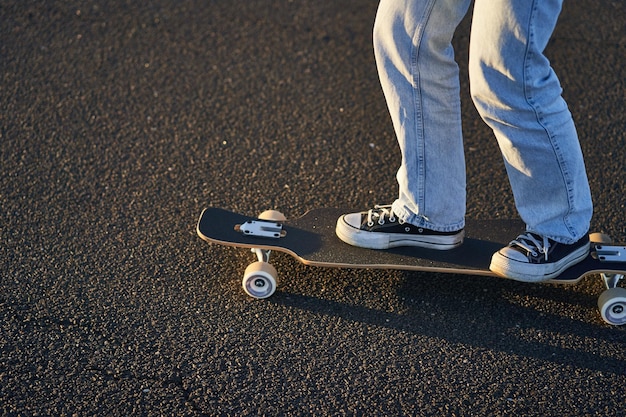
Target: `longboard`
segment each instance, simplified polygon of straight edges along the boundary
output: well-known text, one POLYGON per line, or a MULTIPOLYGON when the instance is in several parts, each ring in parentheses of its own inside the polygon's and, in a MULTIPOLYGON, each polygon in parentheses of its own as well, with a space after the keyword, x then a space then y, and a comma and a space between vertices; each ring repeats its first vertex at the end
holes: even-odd
MULTIPOLYGON (((208 208, 203 211, 197 224, 197 234, 209 243, 252 249, 257 253, 258 261, 248 266, 244 275, 243 286, 246 293, 256 298, 267 298, 275 292, 277 271, 269 264, 270 251, 285 252, 304 264, 317 267, 342 268, 389 269, 485 276, 497 276, 488 269, 492 255, 525 229, 523 221, 514 219, 479 220, 466 219, 464 243, 457 248, 445 251, 411 247, 403 247, 384 250, 374 250, 355 247, 342 242, 335 234, 336 221, 346 210, 331 208, 314 209, 295 219, 286 219, 277 211, 268 211, 256 218, 217 208, 208 208)), ((583 261, 571 267, 555 278, 546 282, 557 284, 575 284, 588 275, 600 275, 608 289, 600 296, 599 305, 604 319, 612 324, 626 324, 626 289, 618 286, 618 282, 626 275, 626 246, 610 244, 607 235, 591 234, 592 243, 589 256, 583 261)))

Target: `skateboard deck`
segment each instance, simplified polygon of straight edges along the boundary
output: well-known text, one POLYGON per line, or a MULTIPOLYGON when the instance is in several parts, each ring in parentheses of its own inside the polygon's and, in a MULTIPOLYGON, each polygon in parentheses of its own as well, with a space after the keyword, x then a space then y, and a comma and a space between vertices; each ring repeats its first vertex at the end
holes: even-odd
MULTIPOLYGON (((346 210, 330 208, 322 208, 309 211, 301 217, 294 219, 267 220, 240 214, 217 208, 208 208, 203 211, 197 224, 197 233, 204 240, 213 243, 256 250, 260 263, 268 263, 270 251, 286 252, 305 265, 338 268, 393 269, 427 272, 487 276, 497 276, 488 269, 492 255, 526 229, 522 220, 501 219, 493 220, 466 219, 464 243, 457 248, 444 251, 412 247, 402 247, 385 250, 374 250, 355 247, 342 242, 335 234, 336 221, 346 210)), ((617 287, 618 282, 626 273, 626 246, 615 246, 604 243, 594 243, 587 258, 548 282, 559 284, 575 284, 587 275, 602 275, 608 288, 615 287, 619 290, 625 306, 626 302, 626 289, 617 287)), ((262 271, 259 275, 277 275, 273 268, 266 274, 262 271)), ((626 323, 626 308, 624 306, 624 320, 626 323)), ((256 270, 262 270, 264 266, 257 266, 256 270)))

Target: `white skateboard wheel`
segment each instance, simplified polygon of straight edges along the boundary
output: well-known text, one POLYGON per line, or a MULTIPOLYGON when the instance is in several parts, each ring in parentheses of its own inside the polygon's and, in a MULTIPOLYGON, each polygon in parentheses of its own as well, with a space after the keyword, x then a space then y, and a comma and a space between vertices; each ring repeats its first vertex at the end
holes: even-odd
POLYGON ((277 271, 272 265, 266 262, 257 261, 251 264, 246 268, 242 282, 242 286, 245 292, 250 296, 257 299, 262 299, 270 297, 275 292, 277 285, 277 271))
POLYGON ((612 325, 622 325, 626 324, 626 288, 616 287, 605 290, 600 296, 598 300, 598 306, 602 317, 605 322, 612 325))
POLYGON ((276 210, 267 210, 259 214, 258 218, 263 220, 267 220, 280 222, 286 220, 286 217, 280 212, 276 210))
POLYGON ((591 233, 590 235, 589 233, 589 238, 592 243, 603 244, 607 244, 607 245, 612 243, 612 241, 611 237, 606 234, 602 233, 591 233))

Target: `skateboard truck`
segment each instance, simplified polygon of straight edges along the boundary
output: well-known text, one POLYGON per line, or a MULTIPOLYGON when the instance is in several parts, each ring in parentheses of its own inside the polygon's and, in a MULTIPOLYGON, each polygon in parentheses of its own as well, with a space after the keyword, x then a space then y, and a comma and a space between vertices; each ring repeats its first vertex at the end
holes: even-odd
POLYGON ((235 230, 249 236, 276 238, 286 237, 286 231, 282 229, 282 224, 276 222, 263 220, 251 220, 241 224, 235 225, 235 230))
MULTIPOLYGON (((252 248, 251 251, 256 254, 258 261, 251 264, 245 270, 242 282, 242 286, 245 292, 254 298, 262 299, 271 296, 275 291, 277 286, 278 274, 274 266, 269 263, 270 260, 271 250, 258 248, 252 248)), ((278 239, 287 235, 287 231, 283 229, 281 222, 286 220, 285 216, 281 213, 275 210, 267 210, 260 214, 258 220, 249 220, 242 224, 236 224, 235 230, 245 235, 274 238, 278 239)))
MULTIPOLYGON (((600 273, 601 276, 607 289, 601 294, 598 300, 598 305, 602 318, 608 323, 616 325, 621 325, 626 323, 626 290, 618 286, 619 282, 624 278, 624 274, 616 273, 600 273)), ((610 237, 602 234, 593 234, 589 236, 600 243, 592 245, 592 257, 602 262, 616 262, 621 263, 626 262, 626 246, 612 246, 610 237)))
POLYGON ((595 254, 598 259, 603 262, 626 262, 626 258, 623 253, 626 252, 626 247, 618 246, 613 246, 597 244, 595 247, 595 254))
MULTIPOLYGON (((602 244, 596 244, 593 248, 592 256, 602 262, 626 262, 626 256, 623 255, 626 253, 626 247, 620 246, 613 246, 602 244)), ((619 281, 624 278, 624 274, 609 274, 601 273, 602 276, 605 282, 607 289, 609 289, 617 287, 619 281)))

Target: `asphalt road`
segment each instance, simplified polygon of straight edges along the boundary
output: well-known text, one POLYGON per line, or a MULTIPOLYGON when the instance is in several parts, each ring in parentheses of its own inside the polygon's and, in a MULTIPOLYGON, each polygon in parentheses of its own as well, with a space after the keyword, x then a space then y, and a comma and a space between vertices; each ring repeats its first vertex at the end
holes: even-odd
MULTIPOLYGON (((626 399, 626 329, 604 325, 595 306, 602 282, 591 278, 576 286, 529 285, 499 279, 385 271, 365 271, 306 268, 287 256, 274 257, 283 278, 275 296, 265 301, 253 301, 242 292, 239 279, 252 253, 208 245, 195 235, 195 223, 203 207, 214 205, 253 215, 272 207, 292 218, 321 205, 362 209, 394 199, 399 154, 377 78, 371 49, 371 30, 377 4, 376 0, 290 1, 245 0, 62 1, 2 0, 0 9, 0 416, 88 416, 429 415, 624 416, 626 399)), ((568 0, 548 51, 578 126, 596 206, 593 228, 626 243, 625 183, 626 143, 626 4, 622 1, 568 0)), ((454 41, 463 76, 463 105, 468 167, 468 216, 481 219, 513 217, 515 212, 501 158, 489 129, 479 119, 467 95, 466 69, 469 20, 464 21, 454 41)))

